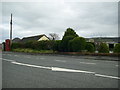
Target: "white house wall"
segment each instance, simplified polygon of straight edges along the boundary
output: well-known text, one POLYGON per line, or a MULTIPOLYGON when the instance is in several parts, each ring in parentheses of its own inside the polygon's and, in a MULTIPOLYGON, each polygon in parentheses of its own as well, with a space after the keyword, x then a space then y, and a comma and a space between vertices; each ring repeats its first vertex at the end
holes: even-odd
POLYGON ((45 36, 41 37, 38 41, 46 40, 50 40, 46 37, 45 36))

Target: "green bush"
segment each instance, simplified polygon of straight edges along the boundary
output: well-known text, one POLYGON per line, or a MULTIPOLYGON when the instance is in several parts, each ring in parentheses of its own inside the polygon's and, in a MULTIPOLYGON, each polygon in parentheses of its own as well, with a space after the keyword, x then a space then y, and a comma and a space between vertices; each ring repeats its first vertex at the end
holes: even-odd
POLYGON ((24 43, 24 48, 29 48, 33 49, 34 48, 34 44, 33 43, 37 41, 28 41, 24 43))
POLYGON ((53 49, 55 51, 60 51, 60 46, 61 40, 57 40, 54 42, 53 49))
POLYGON ((80 51, 85 50, 85 47, 86 43, 85 38, 81 37, 75 37, 74 39, 69 42, 69 48, 73 50, 71 51, 78 52, 82 52, 80 51))
POLYGON ((23 44, 21 43, 12 43, 11 47, 12 49, 21 48, 23 47, 23 44))
POLYGON ((78 36, 75 31, 71 28, 67 28, 67 29, 64 34, 63 38, 67 36, 71 36, 78 37, 78 36))
POLYGON ((35 49, 38 50, 47 50, 47 45, 46 41, 38 41, 40 42, 36 42, 35 47, 36 45, 35 49))
POLYGON ((69 52, 73 52, 72 44, 72 40, 71 39, 68 43, 68 50, 69 52))
POLYGON ((49 40, 43 41, 45 40, 41 41, 30 41, 22 43, 13 43, 12 45, 12 49, 21 48, 33 49, 38 50, 52 50, 53 49, 54 41, 53 40, 47 41, 49 40))
POLYGON ((101 53, 109 53, 109 48, 106 43, 100 43, 100 44, 98 48, 98 52, 101 53))
POLYGON ((75 38, 74 36, 67 36, 63 38, 60 45, 61 45, 61 48, 63 52, 67 52, 68 50, 68 45, 69 41, 75 38))
POLYGON ((113 51, 115 52, 113 53, 120 53, 120 43, 118 44, 116 44, 113 51))
POLYGON ((91 43, 86 43, 86 47, 85 47, 88 52, 94 52, 95 50, 95 48, 93 44, 91 43))

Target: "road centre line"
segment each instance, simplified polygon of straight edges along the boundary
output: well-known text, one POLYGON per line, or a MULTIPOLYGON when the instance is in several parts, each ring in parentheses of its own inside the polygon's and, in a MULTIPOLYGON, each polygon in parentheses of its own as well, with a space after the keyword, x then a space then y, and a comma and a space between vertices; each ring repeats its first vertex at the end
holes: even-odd
POLYGON ((98 74, 94 72, 89 71, 77 70, 64 68, 54 67, 48 67, 35 65, 22 63, 16 62, 13 60, 0 58, 1 59, 7 61, 8 61, 14 64, 19 65, 30 67, 40 68, 44 69, 48 69, 53 71, 57 71, 68 72, 76 72, 85 73, 92 74, 96 76, 109 78, 116 79, 120 79, 120 77, 112 76, 106 75, 98 74))
POLYGON ((82 64, 94 64, 95 65, 97 63, 91 63, 83 62, 79 62, 82 64))
POLYGON ((11 63, 24 66, 33 67, 38 68, 49 69, 53 71, 58 71, 71 72, 75 72, 88 73, 94 74, 95 72, 86 71, 80 70, 69 69, 56 67, 48 67, 35 65, 28 64, 16 62, 11 62, 11 63))
POLYGON ((15 55, 13 56, 17 56, 19 55, 15 55))
POLYGON ((99 74, 95 74, 95 76, 98 76, 103 77, 116 79, 120 79, 119 77, 111 76, 99 74))
POLYGON ((1 59, 5 61, 11 62, 15 60, 6 59, 0 58, 1 59))
POLYGON ((34 67, 39 68, 48 69, 53 71, 57 71, 68 72, 76 72, 85 73, 94 74, 92 75, 103 77, 116 79, 120 79, 119 77, 112 76, 106 75, 98 74, 94 72, 87 71, 79 70, 69 69, 56 67, 51 67, 39 66, 35 65, 27 64, 16 62, 11 62, 14 64, 26 66, 30 67, 34 67))
POLYGON ((24 66, 33 67, 46 69, 51 69, 51 67, 47 67, 34 65, 21 63, 17 62, 11 62, 11 63, 24 66))
POLYGON ((61 62, 67 62, 64 60, 56 60, 54 61, 61 62))
POLYGON ((71 72, 77 72, 84 73, 88 73, 91 74, 89 73, 93 74, 96 72, 93 72, 80 70, 69 69, 56 67, 52 67, 52 71, 58 71, 71 72))

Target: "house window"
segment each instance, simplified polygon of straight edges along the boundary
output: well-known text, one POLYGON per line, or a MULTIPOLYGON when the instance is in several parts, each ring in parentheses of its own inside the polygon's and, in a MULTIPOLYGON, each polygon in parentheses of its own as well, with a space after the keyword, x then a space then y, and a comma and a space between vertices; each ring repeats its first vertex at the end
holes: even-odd
POLYGON ((109 44, 109 48, 111 51, 114 47, 114 44, 109 44))

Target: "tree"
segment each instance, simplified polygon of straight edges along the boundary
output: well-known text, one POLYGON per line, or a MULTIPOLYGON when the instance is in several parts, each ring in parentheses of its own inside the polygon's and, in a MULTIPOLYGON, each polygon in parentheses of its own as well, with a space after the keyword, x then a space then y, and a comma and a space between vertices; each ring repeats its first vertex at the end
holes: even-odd
POLYGON ((120 43, 119 43, 115 45, 114 49, 114 53, 120 53, 120 43))
POLYGON ((78 36, 75 31, 71 28, 67 28, 67 29, 64 34, 64 35, 60 44, 60 51, 66 52, 70 51, 68 49, 68 45, 69 41, 75 38, 75 37, 79 37, 78 36))
POLYGON ((67 29, 64 34, 63 38, 67 36, 71 36, 78 37, 78 36, 75 31, 71 28, 67 28, 67 29))
POLYGON ((60 51, 60 46, 61 40, 55 40, 53 47, 53 50, 56 51, 60 51))
POLYGON ((86 43, 86 47, 85 47, 88 52, 94 52, 95 50, 95 48, 93 44, 91 43, 86 43))
POLYGON ((106 43, 100 43, 100 44, 98 48, 98 52, 101 53, 109 53, 109 48, 106 43))
POLYGON ((50 33, 49 35, 51 40, 58 40, 59 39, 59 35, 55 33, 50 33))
POLYGON ((86 41, 85 38, 81 37, 75 37, 74 39, 69 42, 69 46, 72 46, 70 47, 69 47, 72 51, 77 52, 82 52, 80 51, 85 50, 86 41))
POLYGON ((69 50, 68 49, 68 45, 69 41, 75 38, 74 36, 67 36, 63 38, 60 45, 61 45, 61 48, 63 52, 68 52, 69 50))

